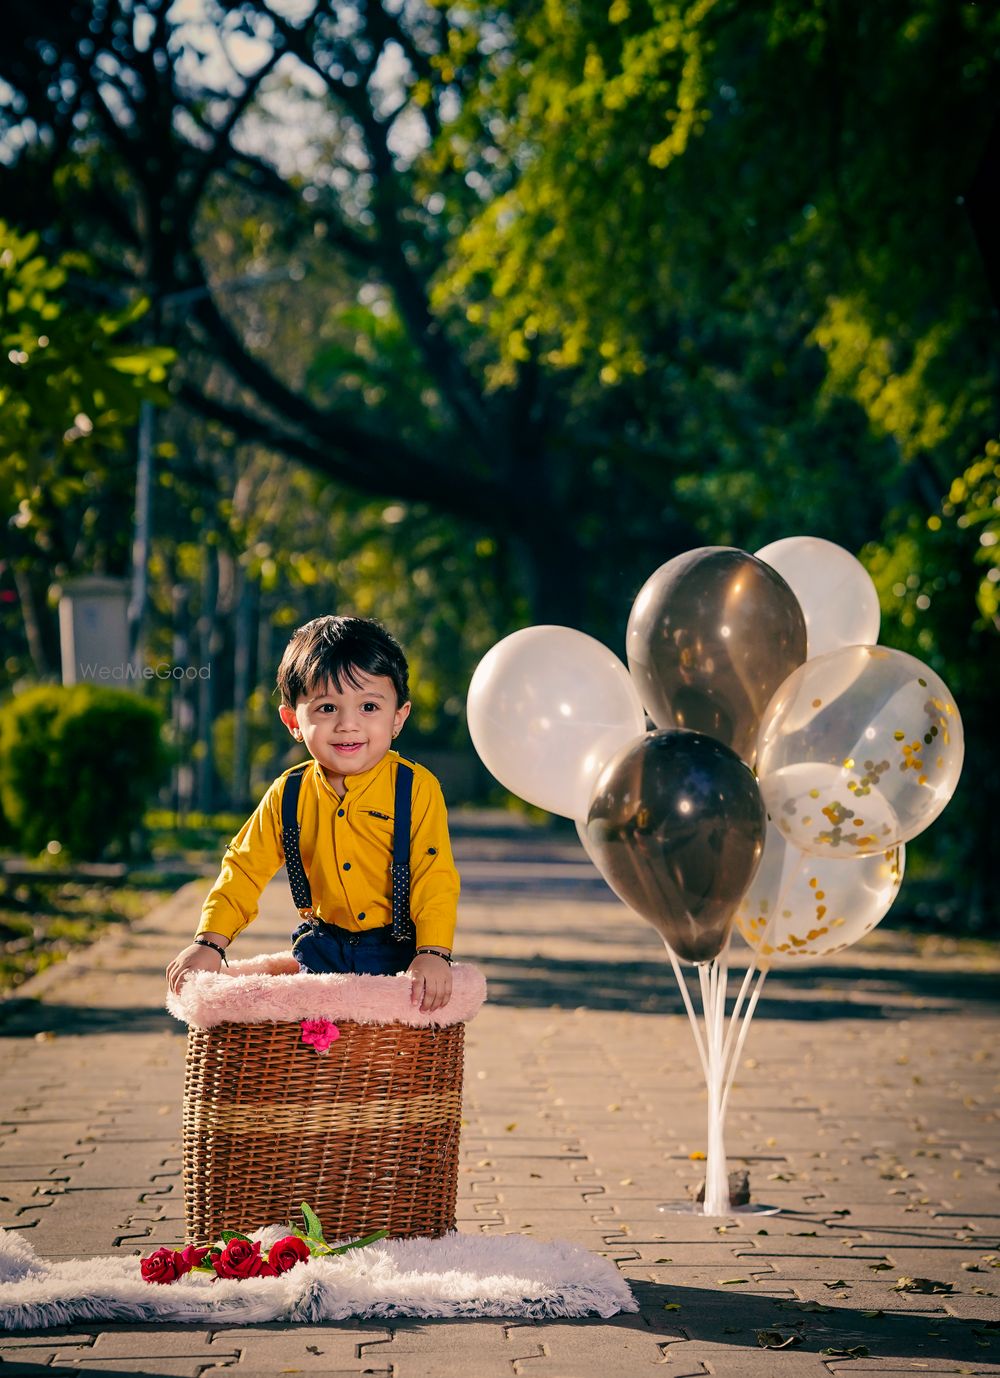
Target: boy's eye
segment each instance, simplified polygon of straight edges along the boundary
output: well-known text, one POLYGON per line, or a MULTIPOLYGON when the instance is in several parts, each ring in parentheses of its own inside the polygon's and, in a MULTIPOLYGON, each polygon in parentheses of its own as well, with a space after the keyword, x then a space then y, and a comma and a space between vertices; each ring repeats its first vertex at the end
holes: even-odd
POLYGON ((379 704, 372 702, 370 702, 363 705, 364 711, 378 711, 379 704))

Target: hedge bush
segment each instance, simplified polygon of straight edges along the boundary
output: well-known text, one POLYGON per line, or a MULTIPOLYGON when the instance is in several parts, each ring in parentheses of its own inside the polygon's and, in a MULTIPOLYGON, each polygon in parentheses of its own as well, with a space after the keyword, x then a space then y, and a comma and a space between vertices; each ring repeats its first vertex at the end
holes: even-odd
POLYGON ((128 855, 130 833, 140 825, 144 813, 168 771, 169 757, 161 738, 162 714, 153 704, 128 691, 86 684, 74 686, 41 685, 17 695, 0 709, 0 803, 15 845, 28 853, 39 853, 55 840, 69 859, 95 860, 109 853, 128 855))

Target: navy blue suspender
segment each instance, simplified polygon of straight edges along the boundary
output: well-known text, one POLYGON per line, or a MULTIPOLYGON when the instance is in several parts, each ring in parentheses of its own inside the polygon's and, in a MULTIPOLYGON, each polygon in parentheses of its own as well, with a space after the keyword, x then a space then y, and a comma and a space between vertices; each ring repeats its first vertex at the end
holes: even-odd
MULTIPOLYGON (((411 805, 413 769, 401 761, 397 765, 394 805, 393 857, 391 866, 392 884, 392 937, 398 941, 412 941, 415 931, 410 914, 410 860, 411 805)), ((281 800, 282 836, 286 869, 294 904, 303 920, 314 923, 318 920, 313 907, 310 884, 303 867, 299 843, 299 825, 297 819, 297 807, 302 779, 312 765, 310 761, 286 774, 281 800)))

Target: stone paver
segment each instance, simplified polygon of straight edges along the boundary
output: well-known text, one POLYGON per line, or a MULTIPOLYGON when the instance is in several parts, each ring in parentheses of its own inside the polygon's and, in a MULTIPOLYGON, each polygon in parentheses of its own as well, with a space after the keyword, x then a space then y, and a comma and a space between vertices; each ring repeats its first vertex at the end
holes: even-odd
MULTIPOLYGON (((84 1326, 0 1336, 2 1371, 269 1376, 281 1372, 385 1375, 389 1378, 514 1378, 604 1378, 609 1375, 823 1378, 906 1373, 1000 1375, 1000 1138, 997 1127, 999 960, 943 955, 931 963, 875 936, 828 966, 769 977, 733 1093, 726 1136, 731 1166, 749 1168, 754 1202, 779 1210, 707 1219, 688 1205, 704 1146, 705 1090, 674 978, 655 934, 596 887, 575 846, 469 837, 458 845, 470 860, 462 907, 461 952, 486 970, 491 1001, 469 1028, 458 1228, 486 1235, 515 1232, 574 1241, 617 1262, 642 1308, 637 1315, 555 1322, 467 1321, 356 1322, 319 1326, 84 1326), (895 1291, 900 1277, 933 1279, 942 1291, 895 1291), (781 1350, 760 1348, 756 1335, 767 1330, 798 1342, 781 1350), (555 870, 550 885, 538 865, 548 856, 555 870)), ((0 1223, 24 1233, 48 1257, 144 1251, 182 1236, 179 1129, 185 1031, 162 1011, 162 969, 193 928, 207 881, 188 885, 124 937, 117 933, 76 960, 48 970, 0 1012, 0 1223)), ((238 944, 242 953, 283 947, 294 917, 280 877, 265 893, 262 917, 238 944)))

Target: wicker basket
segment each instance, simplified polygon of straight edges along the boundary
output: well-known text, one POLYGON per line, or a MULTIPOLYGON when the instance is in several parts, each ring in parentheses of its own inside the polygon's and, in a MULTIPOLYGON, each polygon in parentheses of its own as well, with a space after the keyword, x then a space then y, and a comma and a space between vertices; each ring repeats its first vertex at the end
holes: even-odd
MULTIPOLYGON (((332 995, 319 1003, 314 995, 292 1019, 229 1019, 209 1024, 203 1009, 196 1010, 197 1022, 177 1007, 190 989, 210 998, 213 983, 231 1006, 233 974, 201 974, 190 979, 170 1008, 189 1023, 183 1118, 183 1172, 187 1242, 206 1244, 224 1229, 248 1230, 297 1218, 301 1201, 307 1201, 321 1218, 328 1239, 343 1239, 386 1227, 391 1237, 439 1237, 455 1228, 465 1017, 471 1017, 467 1001, 453 999, 431 1022, 409 1006, 409 982, 392 977, 291 976, 283 970, 269 984, 285 983, 296 998, 307 984, 332 995), (386 990, 389 1018, 384 1022, 350 1020, 335 1012, 349 1007, 358 981, 370 1007, 386 990), (302 1040, 301 1018, 335 1019, 340 1035, 323 1054, 302 1040)), ((249 1007, 257 1016, 262 973, 240 973, 253 963, 234 963, 229 972, 251 981, 249 1007)), ((483 980, 472 967, 472 985, 483 980)))

